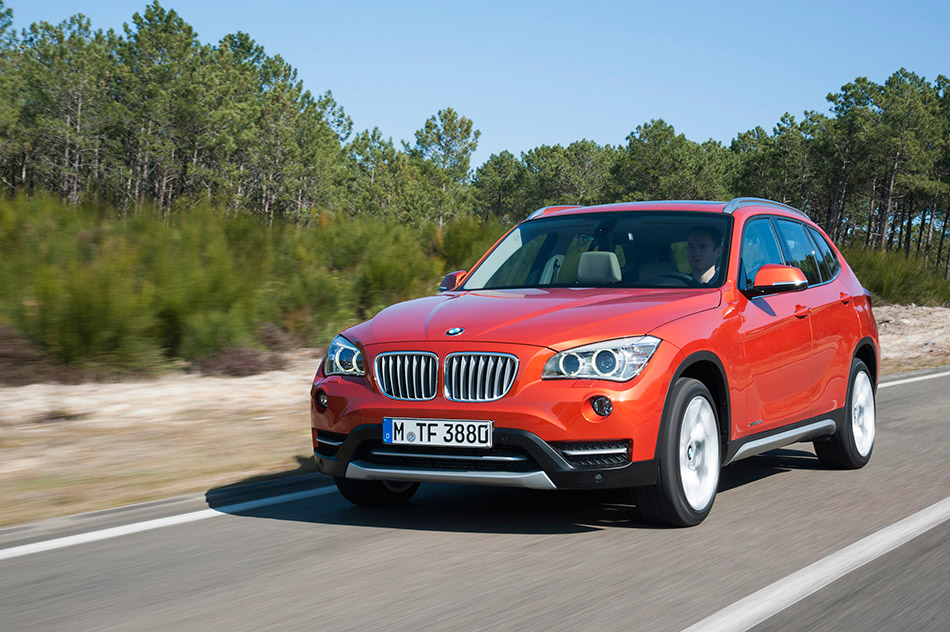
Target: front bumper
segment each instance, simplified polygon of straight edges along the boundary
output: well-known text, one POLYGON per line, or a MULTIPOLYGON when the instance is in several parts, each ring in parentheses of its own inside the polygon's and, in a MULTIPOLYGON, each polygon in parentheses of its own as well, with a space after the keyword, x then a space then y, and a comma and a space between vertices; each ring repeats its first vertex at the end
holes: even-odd
POLYGON ((382 424, 362 424, 346 435, 318 430, 315 437, 315 460, 320 471, 333 476, 367 480, 391 480, 509 486, 539 489, 573 489, 626 488, 652 484, 657 480, 657 463, 653 460, 629 462, 623 442, 547 443, 531 432, 518 429, 494 428, 492 446, 489 450, 384 445, 382 441, 382 424))

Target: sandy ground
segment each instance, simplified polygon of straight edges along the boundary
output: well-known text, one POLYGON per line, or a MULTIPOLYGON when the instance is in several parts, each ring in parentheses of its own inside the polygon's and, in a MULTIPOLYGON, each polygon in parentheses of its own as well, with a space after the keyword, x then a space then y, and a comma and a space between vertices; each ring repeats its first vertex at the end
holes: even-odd
MULTIPOLYGON (((0 388, 0 456, 0 526, 186 493, 198 492, 263 476, 312 471, 308 408, 309 385, 318 363, 319 351, 302 350, 289 354, 287 369, 243 378, 223 378, 181 374, 137 382, 60 385, 45 384, 0 388)), ((912 306, 881 306, 874 309, 879 326, 884 373, 950 364, 950 309, 912 306)))
POLYGON ((72 385, 46 384, 0 388, 0 526, 211 489, 263 476, 313 471, 308 402, 309 388, 319 361, 320 351, 302 350, 287 355, 287 369, 241 378, 211 377, 184 374, 170 375, 147 381, 72 385))
POLYGON ((873 308, 878 327, 882 353, 882 368, 884 373, 892 373, 920 368, 950 365, 950 307, 924 307, 912 305, 888 305, 873 308))

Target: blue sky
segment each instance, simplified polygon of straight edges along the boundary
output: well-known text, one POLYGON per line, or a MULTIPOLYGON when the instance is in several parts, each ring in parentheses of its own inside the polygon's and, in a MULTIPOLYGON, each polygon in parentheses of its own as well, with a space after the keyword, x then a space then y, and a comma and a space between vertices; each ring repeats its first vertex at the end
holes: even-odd
MULTIPOLYGON (((620 144, 637 125, 661 117, 695 142, 711 138, 727 143, 738 133, 760 125, 769 131, 786 110, 799 118, 804 110, 828 111, 825 96, 860 75, 881 82, 902 66, 934 82, 938 74, 950 75, 950 3, 945 0, 784 2, 635 2, 485 1, 323 1, 162 0, 163 7, 176 10, 207 44, 238 30, 247 32, 272 55, 279 54, 297 68, 306 87, 316 95, 330 89, 360 130, 378 126, 385 136, 409 141, 427 118, 448 105, 472 119, 482 134, 472 167, 506 148, 517 155, 541 144, 565 144, 585 138, 604 144, 620 144)), ((57 23, 78 12, 88 15, 94 28, 119 29, 147 4, 145 0, 6 0, 18 29, 40 20, 57 23)))

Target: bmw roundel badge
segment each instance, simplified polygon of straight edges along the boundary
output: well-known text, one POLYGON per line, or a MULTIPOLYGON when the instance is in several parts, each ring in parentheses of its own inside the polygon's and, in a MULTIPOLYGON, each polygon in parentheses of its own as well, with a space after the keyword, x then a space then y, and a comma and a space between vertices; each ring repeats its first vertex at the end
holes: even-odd
POLYGON ((465 331, 464 330, 463 328, 459 327, 454 327, 448 330, 444 333, 448 336, 455 336, 460 334, 465 331))

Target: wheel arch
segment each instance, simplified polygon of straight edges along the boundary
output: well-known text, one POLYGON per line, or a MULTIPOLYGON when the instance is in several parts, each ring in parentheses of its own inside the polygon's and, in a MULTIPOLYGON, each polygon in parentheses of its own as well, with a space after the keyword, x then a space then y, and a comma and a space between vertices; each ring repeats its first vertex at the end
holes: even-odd
MULTIPOLYGON (((672 377, 664 402, 663 423, 667 423, 666 412, 669 408, 672 389, 677 380, 684 377, 695 379, 703 383, 714 399, 719 427, 721 454, 725 454, 725 450, 732 434, 731 411, 731 405, 728 381, 723 363, 715 354, 709 351, 699 351, 690 354, 679 364, 672 377)), ((659 441, 655 455, 660 453, 659 441)), ((664 434, 661 430, 660 434, 661 438, 664 434)))
POLYGON ((879 364, 875 345, 873 340, 869 337, 865 337, 859 341, 852 357, 862 360, 871 372, 872 383, 875 389, 877 388, 879 373, 879 364))

